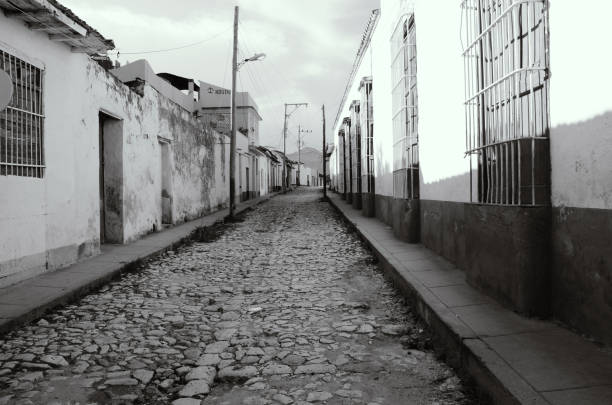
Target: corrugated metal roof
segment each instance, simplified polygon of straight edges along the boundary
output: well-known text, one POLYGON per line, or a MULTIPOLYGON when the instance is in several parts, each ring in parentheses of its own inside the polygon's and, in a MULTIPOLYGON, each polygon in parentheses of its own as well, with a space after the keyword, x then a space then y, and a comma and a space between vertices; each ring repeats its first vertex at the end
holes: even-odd
POLYGON ((86 53, 92 55, 106 54, 108 50, 114 49, 115 45, 113 41, 104 37, 100 33, 77 16, 72 11, 55 0, 0 0, 0 8, 7 17, 23 20, 30 29, 47 33, 50 40, 63 43, 70 47, 72 51, 86 53))

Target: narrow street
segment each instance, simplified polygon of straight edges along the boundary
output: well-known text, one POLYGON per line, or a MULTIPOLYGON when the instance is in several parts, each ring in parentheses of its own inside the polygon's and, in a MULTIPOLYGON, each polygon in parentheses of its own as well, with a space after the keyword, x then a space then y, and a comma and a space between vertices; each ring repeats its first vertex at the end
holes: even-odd
POLYGON ((331 206, 320 201, 321 191, 309 188, 278 196, 245 215, 244 219, 151 262, 68 307, 53 312, 29 326, 18 329, 0 340, 0 404, 169 404, 310 404, 472 404, 455 372, 434 356, 422 327, 382 275, 369 252, 341 221, 331 206))

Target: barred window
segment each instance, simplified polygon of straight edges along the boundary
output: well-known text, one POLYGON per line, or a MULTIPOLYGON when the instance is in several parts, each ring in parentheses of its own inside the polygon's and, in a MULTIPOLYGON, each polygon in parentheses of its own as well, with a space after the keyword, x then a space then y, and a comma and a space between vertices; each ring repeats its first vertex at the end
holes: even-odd
POLYGON ((462 0, 462 36, 465 78, 466 153, 470 156, 472 171, 476 169, 476 176, 472 175, 472 199, 475 194, 481 203, 519 205, 542 205, 548 203, 550 191, 549 168, 549 114, 548 91, 549 81, 548 24, 548 0, 462 0))
POLYGON ((392 65, 392 81, 393 85, 392 94, 393 128, 393 151, 394 155, 393 164, 394 197, 414 199, 419 198, 419 167, 418 144, 418 107, 417 84, 416 47, 416 38, 414 14, 404 16, 396 27, 391 37, 392 65))
POLYGON ((345 194, 347 192, 346 183, 347 179, 346 178, 346 136, 343 122, 342 128, 338 132, 339 141, 338 146, 338 161, 337 159, 339 177, 338 178, 339 191, 345 194))
POLYGON ((43 127, 44 123, 42 89, 43 74, 42 70, 9 53, 0 50, 0 69, 4 70, 11 78, 13 83, 13 97, 8 107, 0 112, 0 175, 8 175, 43 178, 44 174, 44 154, 43 127))
POLYGON ((362 150, 362 191, 368 193, 374 193, 374 155, 373 134, 374 128, 372 98, 372 77, 364 77, 360 83, 361 99, 361 115, 360 119, 362 140, 361 144, 362 150))
POLYGON ((343 130, 343 140, 344 150, 343 154, 344 160, 344 168, 345 172, 344 191, 347 195, 354 193, 353 186, 353 155, 352 151, 353 143, 351 139, 351 125, 352 125, 350 117, 344 117, 342 126, 343 130))
POLYGON ((361 174, 361 156, 362 152, 361 141, 360 108, 360 103, 358 100, 354 100, 351 104, 350 108, 351 122, 350 131, 351 141, 352 167, 352 185, 354 193, 362 193, 361 174))

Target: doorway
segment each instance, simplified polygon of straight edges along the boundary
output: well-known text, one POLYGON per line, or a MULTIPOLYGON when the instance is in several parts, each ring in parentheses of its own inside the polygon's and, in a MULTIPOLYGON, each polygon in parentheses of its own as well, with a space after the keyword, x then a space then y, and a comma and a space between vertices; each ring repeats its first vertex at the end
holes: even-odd
POLYGON ((100 243, 123 243, 124 239, 123 230, 123 135, 122 120, 112 115, 99 111, 99 171, 100 243))
POLYGON ((173 208, 172 185, 172 160, 170 145, 169 141, 162 138, 158 138, 160 149, 160 159, 161 181, 161 208, 162 226, 171 225, 173 221, 172 208, 173 208))
POLYGON ((248 200, 250 197, 250 188, 249 169, 250 168, 246 167, 246 193, 245 200, 248 200))

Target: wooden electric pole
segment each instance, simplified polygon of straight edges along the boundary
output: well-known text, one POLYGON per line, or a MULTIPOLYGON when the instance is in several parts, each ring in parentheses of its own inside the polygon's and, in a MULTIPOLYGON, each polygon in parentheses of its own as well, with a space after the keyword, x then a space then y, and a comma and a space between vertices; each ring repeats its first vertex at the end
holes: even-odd
POLYGON ((325 110, 324 105, 322 105, 323 127, 323 154, 322 152, 323 158, 323 194, 324 200, 327 196, 326 195, 326 133, 325 114, 325 110))
POLYGON ((309 103, 284 103, 284 115, 283 138, 283 152, 285 161, 283 167, 283 186, 282 190, 285 192, 289 184, 289 174, 286 170, 287 162, 288 160, 286 156, 286 147, 287 125, 287 118, 301 106, 307 107, 309 103), (292 106, 293 110, 288 115, 287 110, 287 106, 292 106))
POLYGON ((235 186, 236 182, 235 165, 236 141, 236 79, 238 67, 237 62, 238 34, 238 25, 239 7, 235 5, 234 22, 233 58, 232 67, 232 79, 231 102, 231 129, 230 152, 230 173, 229 214, 230 218, 234 216, 235 206, 235 186))

